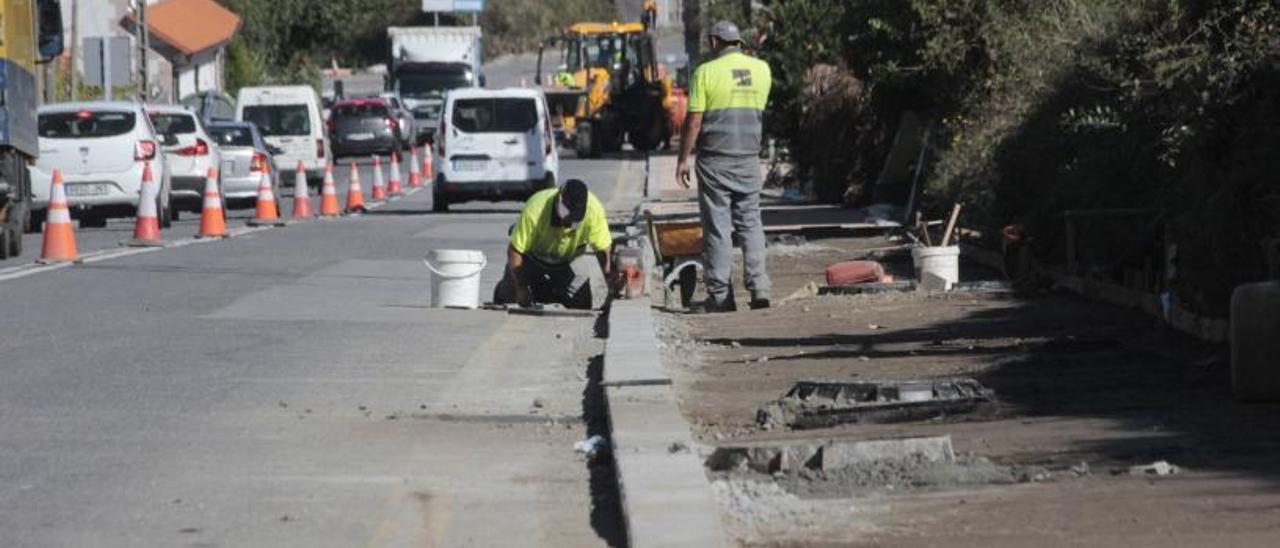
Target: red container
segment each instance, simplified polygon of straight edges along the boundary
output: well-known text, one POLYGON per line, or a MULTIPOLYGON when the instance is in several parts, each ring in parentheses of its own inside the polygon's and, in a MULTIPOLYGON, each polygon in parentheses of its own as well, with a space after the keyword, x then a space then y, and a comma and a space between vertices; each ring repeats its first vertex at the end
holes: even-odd
POLYGON ((827 286, 849 286, 866 283, 879 283, 885 277, 885 271, 880 263, 873 261, 850 261, 830 265, 826 271, 827 286))

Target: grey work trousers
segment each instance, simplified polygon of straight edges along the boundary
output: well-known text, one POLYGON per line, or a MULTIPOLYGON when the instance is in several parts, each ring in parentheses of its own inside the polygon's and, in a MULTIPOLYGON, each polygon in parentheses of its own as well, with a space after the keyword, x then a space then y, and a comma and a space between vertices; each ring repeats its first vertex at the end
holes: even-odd
POLYGON ((768 298, 771 284, 766 268, 765 239, 760 211, 760 192, 764 184, 758 156, 732 156, 701 154, 697 157, 695 168, 698 179, 700 213, 703 232, 703 258, 705 283, 709 298, 716 305, 728 305, 733 302, 731 281, 733 245, 735 232, 743 252, 746 289, 750 291, 753 297, 768 298))

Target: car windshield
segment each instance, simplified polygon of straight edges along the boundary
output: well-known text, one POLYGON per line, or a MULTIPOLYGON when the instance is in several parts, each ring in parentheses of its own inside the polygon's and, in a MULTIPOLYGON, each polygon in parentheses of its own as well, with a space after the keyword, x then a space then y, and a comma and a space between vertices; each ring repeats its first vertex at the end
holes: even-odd
POLYGON ((255 145, 252 133, 248 128, 238 127, 214 127, 209 129, 209 133, 219 146, 230 147, 254 147, 255 145))
POLYGON ((148 113, 154 127, 158 133, 165 135, 192 134, 196 132, 196 126, 195 119, 192 115, 175 113, 148 113))
POLYGON ((38 129, 40 137, 51 138, 92 138, 118 136, 131 132, 136 125, 136 115, 130 112, 94 111, 85 110, 76 112, 62 112, 41 114, 38 118, 38 129))
POLYGON ((356 104, 341 104, 335 107, 332 114, 335 117, 356 117, 360 118, 373 117, 384 117, 388 116, 388 107, 382 104, 370 103, 358 103, 356 104))
POLYGON ((398 79, 399 85, 399 92, 403 98, 422 99, 440 95, 449 90, 471 86, 463 72, 438 72, 431 73, 401 74, 398 79))
POLYGON ((310 114, 306 104, 290 104, 288 105, 262 105, 246 106, 243 110, 242 117, 243 121, 255 123, 263 135, 270 136, 306 136, 311 134, 310 114))
POLYGON ((496 98, 492 99, 459 99, 453 105, 452 124, 460 131, 468 133, 523 133, 536 128, 538 120, 535 100, 529 98, 496 98))

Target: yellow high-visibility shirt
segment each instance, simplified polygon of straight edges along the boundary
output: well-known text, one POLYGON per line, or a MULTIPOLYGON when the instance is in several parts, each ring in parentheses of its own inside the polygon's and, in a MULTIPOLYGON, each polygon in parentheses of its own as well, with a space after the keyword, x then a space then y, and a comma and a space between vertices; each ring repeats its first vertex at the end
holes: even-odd
POLYGON ((528 200, 510 236, 510 244, 519 253, 530 255, 542 261, 553 264, 566 264, 587 252, 589 247, 596 252, 609 250, 612 244, 612 238, 604 208, 594 194, 589 193, 585 215, 575 228, 564 228, 553 225, 552 215, 560 189, 553 188, 538 192, 528 200))
POLYGON ((743 53, 735 48, 730 48, 714 59, 699 66, 691 79, 688 107, 690 113, 703 113, 702 129, 698 139, 698 153, 738 156, 757 156, 761 149, 763 112, 766 108, 772 85, 771 69, 767 63, 743 53))

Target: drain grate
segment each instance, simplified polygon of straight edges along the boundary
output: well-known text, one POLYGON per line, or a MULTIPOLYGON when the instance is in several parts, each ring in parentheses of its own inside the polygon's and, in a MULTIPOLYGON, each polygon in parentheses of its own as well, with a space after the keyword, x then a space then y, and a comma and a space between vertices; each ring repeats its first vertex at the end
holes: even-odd
POLYGON ((975 380, 966 378, 943 380, 840 383, 806 381, 798 383, 782 398, 763 405, 757 412, 757 423, 766 429, 785 427, 797 429, 821 428, 844 424, 904 422, 922 420, 951 415, 971 413, 994 402, 994 394, 975 380))

